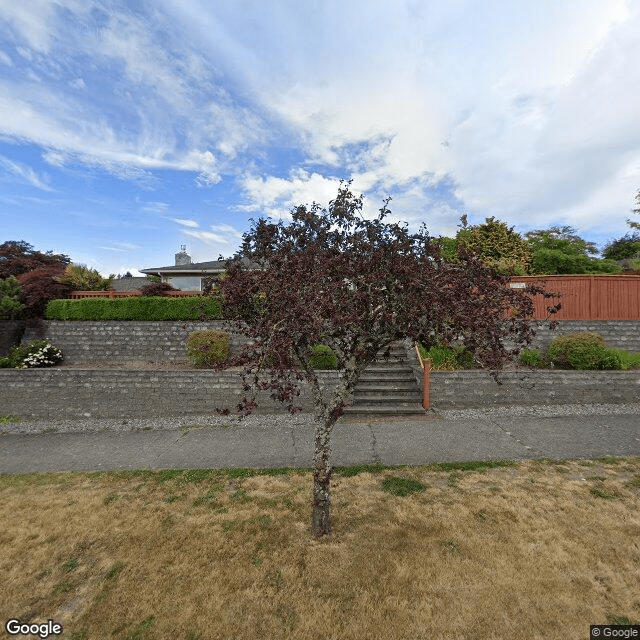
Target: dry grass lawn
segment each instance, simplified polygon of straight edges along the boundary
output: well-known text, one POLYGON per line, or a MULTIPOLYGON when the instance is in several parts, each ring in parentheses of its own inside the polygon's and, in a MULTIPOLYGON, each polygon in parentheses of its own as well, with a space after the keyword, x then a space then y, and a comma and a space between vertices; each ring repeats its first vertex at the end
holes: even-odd
POLYGON ((318 542, 309 535, 311 476, 306 472, 272 475, 210 471, 33 474, 0 476, 0 620, 45 621, 50 618, 63 624, 65 640, 236 639, 288 638, 310 640, 353 639, 585 639, 591 624, 640 622, 640 458, 555 463, 540 461, 465 470, 456 466, 389 469, 335 474, 333 492, 334 538, 318 542), (388 491, 412 486, 394 478, 417 481, 426 487, 403 497, 388 491))

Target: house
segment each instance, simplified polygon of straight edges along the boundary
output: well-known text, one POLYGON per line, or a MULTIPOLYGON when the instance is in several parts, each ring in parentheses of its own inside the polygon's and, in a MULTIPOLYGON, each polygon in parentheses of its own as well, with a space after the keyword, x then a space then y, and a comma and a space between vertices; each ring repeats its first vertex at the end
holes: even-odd
POLYGON ((150 281, 145 277, 131 277, 116 278, 112 281, 111 288, 113 290, 120 293, 127 292, 132 292, 140 290, 143 287, 150 284, 150 281))
POLYGON ((182 244, 180 253, 175 254, 175 264, 170 266, 154 268, 142 269, 141 272, 150 275, 160 276, 162 282, 167 282, 177 289, 184 291, 202 291, 205 287, 203 280, 210 278, 214 280, 218 278, 225 270, 225 261, 223 260, 195 263, 191 262, 191 258, 186 252, 186 246, 182 244))

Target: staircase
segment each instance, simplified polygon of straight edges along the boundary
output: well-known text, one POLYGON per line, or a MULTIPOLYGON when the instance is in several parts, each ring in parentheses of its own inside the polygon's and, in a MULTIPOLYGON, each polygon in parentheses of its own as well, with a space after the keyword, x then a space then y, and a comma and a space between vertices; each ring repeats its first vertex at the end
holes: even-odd
POLYGON ((384 358, 380 352, 376 361, 365 369, 353 393, 350 406, 345 407, 343 416, 348 417, 424 416, 426 412, 422 407, 422 394, 416 382, 412 368, 406 361, 406 352, 402 341, 391 344, 389 359, 384 358))

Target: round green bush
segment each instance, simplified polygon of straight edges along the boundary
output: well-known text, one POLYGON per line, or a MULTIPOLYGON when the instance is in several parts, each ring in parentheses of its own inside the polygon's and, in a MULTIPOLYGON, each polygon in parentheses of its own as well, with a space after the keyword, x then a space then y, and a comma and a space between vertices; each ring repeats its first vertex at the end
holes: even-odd
POLYGON ((547 349, 546 358, 552 365, 560 368, 585 370, 606 369, 622 369, 622 363, 619 355, 614 351, 607 348, 603 339, 599 334, 583 332, 569 334, 555 338, 547 349))
POLYGON ((310 359, 311 366, 315 369, 326 370, 337 369, 337 356, 331 348, 325 345, 315 345, 312 349, 312 355, 310 359))
POLYGON ((210 368, 226 360, 229 349, 229 337, 227 333, 215 330, 191 332, 187 339, 187 350, 189 361, 197 368, 210 368))

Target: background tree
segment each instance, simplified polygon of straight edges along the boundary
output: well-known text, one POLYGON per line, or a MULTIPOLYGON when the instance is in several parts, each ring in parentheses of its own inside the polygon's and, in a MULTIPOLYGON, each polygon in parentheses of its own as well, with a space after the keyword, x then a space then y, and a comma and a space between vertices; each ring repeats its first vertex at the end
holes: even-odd
POLYGON ((61 266, 63 270, 71 261, 68 256, 61 254, 55 254, 50 251, 43 253, 34 249, 29 243, 22 241, 7 241, 0 245, 0 278, 6 278, 10 276, 18 276, 24 273, 45 267, 53 266, 56 267, 61 266))
POLYGON ((59 279, 60 282, 69 286, 76 290, 87 291, 105 291, 110 289, 114 278, 114 274, 105 279, 96 269, 92 269, 82 264, 70 264, 66 266, 63 274, 59 279))
POLYGON ((621 237, 608 243, 603 250, 604 257, 613 260, 621 260, 640 257, 640 232, 636 232, 621 237))
POLYGON ((68 297, 67 296, 72 289, 69 285, 61 283, 59 279, 64 274, 64 268, 60 265, 51 264, 22 274, 18 277, 21 288, 21 301, 24 305, 24 312, 27 318, 41 318, 44 314, 47 305, 50 300, 68 297))
POLYGON ((11 320, 19 318, 24 307, 20 301, 20 285, 18 280, 13 276, 8 277, 0 280, 0 320, 11 320))
POLYGON ((529 244, 511 227, 493 217, 486 218, 485 223, 471 226, 466 225, 466 217, 462 219, 462 227, 458 232, 456 238, 457 246, 474 253, 486 266, 504 274, 512 274, 523 275, 527 273, 531 259, 531 250, 529 244))
POLYGON ((600 260, 594 257, 599 252, 596 245, 581 238, 572 226, 553 226, 545 230, 537 230, 526 233, 525 236, 531 247, 533 255, 529 270, 530 274, 574 274, 597 273, 613 273, 621 271, 620 267, 614 260, 600 260))
POLYGON ((23 241, 6 241, 0 247, 0 278, 17 276, 21 289, 21 301, 24 306, 24 313, 27 318, 38 317, 42 316, 49 300, 65 297, 70 290, 69 286, 58 281, 59 277, 63 275, 66 267, 71 262, 67 255, 50 252, 43 253, 34 249, 30 244, 23 241))
MULTIPOLYGON (((224 317, 251 340, 240 355, 221 366, 244 365, 244 396, 237 408, 245 416, 256 407, 257 391, 270 391, 272 397, 286 404, 291 413, 301 409, 296 404, 300 381, 306 379, 312 391, 316 414, 312 524, 313 534, 318 537, 331 533, 330 508, 330 440, 333 427, 365 367, 394 341, 406 338, 428 342, 436 334, 446 341, 460 340, 486 368, 500 369, 519 349, 508 350, 502 341, 507 337, 517 345, 529 343, 533 334, 529 319, 535 311, 530 297, 505 285, 509 278, 496 274, 473 255, 460 251, 459 265, 443 260, 438 246, 423 228, 416 234, 410 234, 404 225, 386 223, 388 199, 374 220, 362 218, 362 197, 355 197, 343 182, 326 210, 316 204, 294 208, 290 225, 260 218, 244 236, 240 250, 226 265, 227 276, 219 282, 224 317), (331 392, 321 386, 311 362, 314 344, 328 345, 336 354, 340 377, 338 388, 331 392)), ((531 286, 527 292, 549 294, 531 286)))

